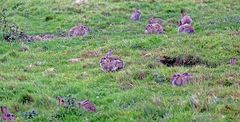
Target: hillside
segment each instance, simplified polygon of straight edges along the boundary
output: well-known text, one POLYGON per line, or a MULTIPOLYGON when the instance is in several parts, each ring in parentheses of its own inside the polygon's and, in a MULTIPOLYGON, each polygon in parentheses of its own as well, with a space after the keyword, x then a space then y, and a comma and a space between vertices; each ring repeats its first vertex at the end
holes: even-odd
POLYGON ((16 117, 17 121, 31 121, 41 122, 46 121, 104 121, 160 121, 181 122, 188 121, 207 122, 222 121, 235 122, 240 120, 240 63, 231 66, 228 61, 233 57, 240 59, 240 0, 138 0, 134 1, 126 0, 88 0, 85 4, 77 5, 71 0, 1 0, 0 4, 1 16, 6 14, 6 19, 10 24, 15 24, 23 31, 30 35, 47 34, 58 34, 62 32, 66 32, 71 28, 79 23, 86 25, 91 31, 87 36, 74 38, 64 37, 54 39, 50 41, 37 41, 29 42, 17 40, 6 42, 3 38, 1 30, 0 43, 0 106, 7 106, 16 117), (89 100, 96 106, 97 112, 95 113, 73 108, 64 108, 57 105, 57 96, 74 98, 80 100, 89 100), (99 63, 100 59, 111 49, 114 55, 122 59, 125 65, 122 70, 111 73, 102 71, 99 63), (181 18, 180 10, 184 8, 193 19, 193 26, 196 32, 191 35, 178 33, 178 22, 181 18), (164 34, 144 34, 147 21, 152 16, 163 19, 164 34), (172 76, 178 73, 190 73, 193 77, 192 83, 182 86, 173 86, 171 82, 172 76), (194 58, 191 65, 182 65, 166 66, 159 61, 164 58, 183 59, 194 58), (134 9, 139 9, 143 12, 139 22, 134 22, 129 19, 134 9), (24 112, 34 110, 39 114, 35 117, 24 117, 24 112), (73 63, 68 62, 73 58, 79 58, 79 62, 73 63), (27 47, 28 51, 20 51, 23 46, 27 47))

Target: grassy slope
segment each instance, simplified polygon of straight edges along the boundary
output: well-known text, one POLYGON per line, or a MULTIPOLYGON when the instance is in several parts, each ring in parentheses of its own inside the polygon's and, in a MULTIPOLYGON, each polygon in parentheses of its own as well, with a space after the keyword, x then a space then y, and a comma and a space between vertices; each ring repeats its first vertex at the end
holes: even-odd
POLYGON ((21 112, 35 108, 41 115, 33 121, 46 121, 50 119, 52 113, 57 111, 55 96, 66 96, 70 94, 79 99, 88 99, 94 102, 97 107, 98 112, 95 114, 79 111, 83 114, 80 117, 74 114, 66 114, 64 121, 85 121, 89 120, 98 121, 151 121, 155 120, 178 121, 236 121, 240 119, 239 110, 240 112, 240 95, 239 84, 240 80, 239 65, 230 67, 227 63, 232 56, 240 57, 240 37, 239 33, 240 25, 240 0, 181 0, 155 0, 158 2, 135 2, 115 0, 91 2, 83 6, 74 6, 70 0, 32 0, 28 2, 9 0, 0 2, 1 7, 8 7, 8 19, 21 27, 22 29, 30 34, 37 34, 51 32, 56 32, 57 28, 61 28, 61 30, 67 30, 79 22, 83 23, 90 27, 92 31, 91 34, 83 38, 67 39, 69 40, 59 39, 48 42, 41 42, 27 43, 31 50, 25 52, 19 52, 20 43, 7 43, 0 40, 0 105, 7 105, 18 116, 17 120, 22 121, 21 112), (162 55, 176 56, 185 54, 191 54, 220 65, 215 68, 211 68, 203 66, 185 67, 168 67, 156 64, 156 59, 162 55), (105 73, 101 71, 98 63, 100 59, 109 49, 114 49, 113 53, 125 60, 126 66, 124 70, 114 73, 105 73), (161 84, 156 83, 153 78, 153 74, 160 74, 165 75, 168 79, 175 73, 181 73, 186 72, 192 73, 197 78, 196 83, 181 87, 173 87, 169 80, 161 84), (177 34, 177 30, 176 21, 180 19, 179 12, 181 8, 187 8, 194 20, 194 24, 197 34, 190 36, 177 34), (164 27, 167 33, 163 35, 145 35, 143 34, 147 19, 151 15, 165 19, 164 27), (140 8, 143 13, 141 22, 135 23, 129 21, 129 16, 134 8, 140 8), (188 99, 193 95, 197 95, 201 102, 199 109, 193 110, 188 99), (56 72, 56 77, 48 77, 42 74, 47 68, 55 68, 56 72), (80 62, 75 64, 68 64, 67 59, 78 57, 84 59, 80 62), (23 97, 27 95, 33 98, 33 103, 22 104, 23 97), (23 70, 31 64, 35 64, 38 62, 43 62, 42 66, 35 66, 26 71, 23 70), (88 56, 88 52, 99 51, 101 56, 95 57, 88 56), (146 74, 146 78, 142 80, 137 79, 137 74, 146 74), (147 57, 142 56, 147 53, 151 55, 147 57), (52 18, 52 20, 45 21, 46 18, 52 18), (151 69, 149 65, 155 66, 151 69))

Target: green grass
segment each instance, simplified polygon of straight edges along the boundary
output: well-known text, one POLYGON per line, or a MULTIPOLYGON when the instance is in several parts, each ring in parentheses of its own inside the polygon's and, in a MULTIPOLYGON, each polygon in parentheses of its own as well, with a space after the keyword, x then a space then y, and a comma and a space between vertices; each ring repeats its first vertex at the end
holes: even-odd
POLYGON ((58 113, 56 97, 71 95, 80 100, 88 99, 96 105, 97 109, 97 113, 89 113, 82 110, 73 110, 69 112, 63 111, 63 116, 62 121, 166 121, 174 122, 181 121, 197 121, 201 122, 206 121, 231 121, 235 122, 240 120, 240 92, 239 88, 240 76, 240 65, 232 66, 228 64, 230 57, 236 57, 240 60, 240 0, 156 0, 151 2, 144 0, 140 2, 117 0, 89 0, 87 4, 79 6, 73 5, 71 0, 32 0, 27 2, 24 0, 6 0, 0 2, 1 8, 7 8, 7 17, 8 21, 15 23, 22 29, 29 34, 55 33, 58 28, 65 31, 80 22, 85 24, 91 29, 91 33, 85 37, 65 39, 57 39, 52 41, 24 43, 29 46, 29 51, 24 52, 20 52, 21 42, 6 43, 2 38, 0 44, 0 105, 6 105, 17 117, 17 121, 27 121, 21 116, 23 112, 35 109, 40 115, 30 121, 49 121, 53 115, 58 113), (199 65, 190 67, 167 67, 156 62, 158 58, 165 55, 169 56, 192 55, 218 65, 214 68, 199 65), (113 53, 121 58, 125 64, 125 68, 119 72, 113 73, 106 73, 101 70, 98 63, 100 59, 109 49, 113 49, 113 53), (179 13, 182 8, 187 9, 192 17, 194 21, 193 25, 196 30, 196 34, 192 35, 182 35, 177 33, 177 21, 181 18, 179 13), (143 34, 148 18, 152 15, 164 19, 164 26, 166 33, 162 35, 147 35, 143 34), (194 83, 181 87, 172 87, 170 80, 171 76, 176 73, 188 72, 197 78, 194 83), (129 20, 130 15, 135 8, 140 8, 143 14, 140 22, 134 23, 129 20), (199 108, 195 109, 192 108, 189 100, 192 95, 198 96, 200 103, 199 108), (162 83, 157 83, 153 77, 155 74, 166 77, 167 80, 162 83), (80 62, 73 64, 67 63, 68 59, 77 57, 82 58, 80 62), (54 76, 50 76, 43 73, 50 68, 55 68, 54 76), (90 56, 88 54, 96 50, 99 54, 98 58, 90 56), (145 74, 144 79, 138 79, 139 74, 145 74), (30 102, 22 104, 26 99, 30 99, 30 102), (150 56, 143 56, 146 54, 150 56))

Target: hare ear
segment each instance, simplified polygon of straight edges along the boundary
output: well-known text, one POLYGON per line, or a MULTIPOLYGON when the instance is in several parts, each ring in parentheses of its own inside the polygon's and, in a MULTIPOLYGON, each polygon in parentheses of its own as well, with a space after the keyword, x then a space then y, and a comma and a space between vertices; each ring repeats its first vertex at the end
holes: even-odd
POLYGON ((177 21, 176 23, 179 27, 180 25, 180 21, 177 21))
POLYGON ((182 25, 182 21, 179 21, 178 24, 178 26, 181 26, 182 25))
POLYGON ((60 104, 62 99, 59 95, 57 98, 58 102, 59 106, 60 104))
POLYGON ((7 113, 7 107, 5 106, 1 106, 1 109, 2 113, 7 113))
POLYGON ((108 53, 107 53, 105 57, 109 57, 112 56, 112 50, 110 49, 108 53))

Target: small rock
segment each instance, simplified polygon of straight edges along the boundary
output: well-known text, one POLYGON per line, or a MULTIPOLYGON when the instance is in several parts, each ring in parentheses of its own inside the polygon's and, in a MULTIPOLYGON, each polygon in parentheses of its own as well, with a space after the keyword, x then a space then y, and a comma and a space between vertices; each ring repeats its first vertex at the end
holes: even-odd
POLYGON ((74 3, 76 5, 81 5, 86 3, 88 1, 86 0, 75 0, 74 3))
POLYGON ((27 72, 32 71, 32 70, 34 67, 35 66, 31 64, 29 65, 26 67, 25 67, 24 71, 27 72))
POLYGON ((77 106, 80 108, 82 108, 87 111, 92 112, 96 112, 96 108, 94 104, 92 104, 89 100, 85 100, 83 101, 77 102, 77 106))
POLYGON ((37 61, 35 64, 35 66, 42 66, 46 63, 39 61, 37 61))
POLYGON ((56 72, 54 68, 50 68, 48 69, 43 72, 44 76, 53 77, 56 75, 56 72))
POLYGON ((79 58, 71 58, 73 59, 69 59, 68 62, 71 63, 76 63, 82 60, 79 58))

